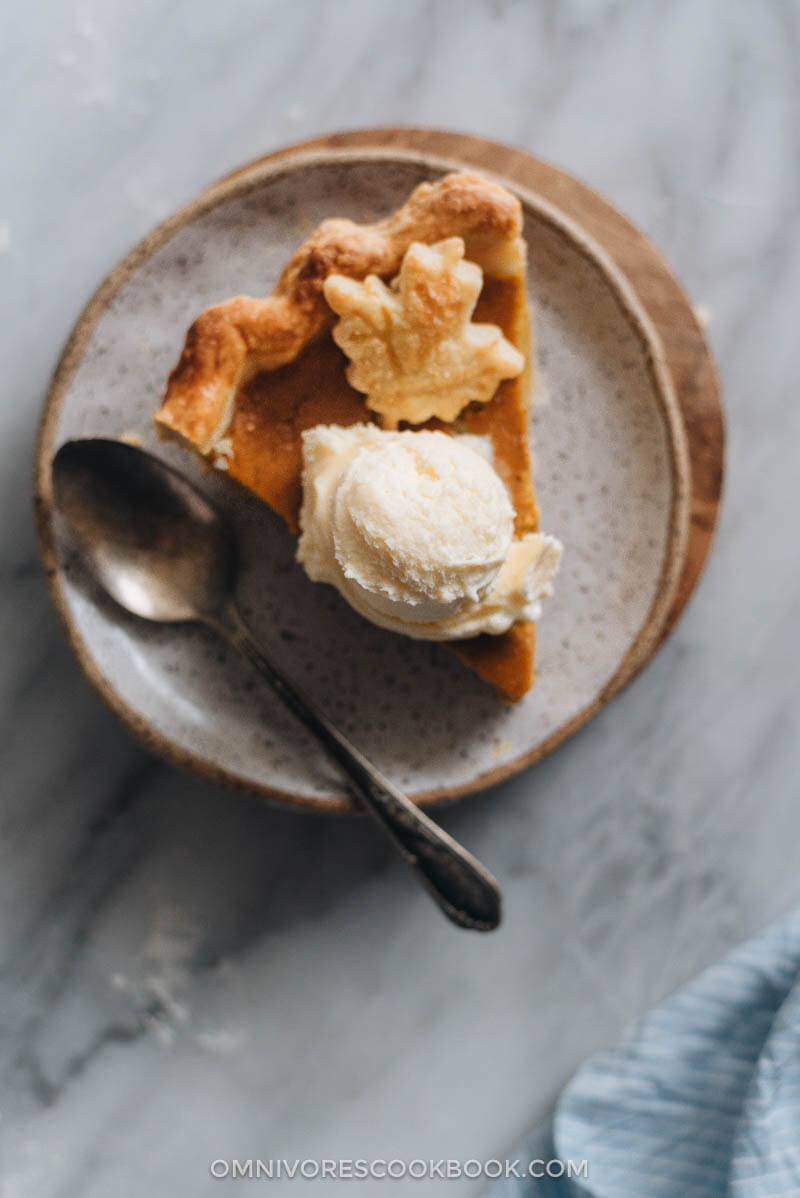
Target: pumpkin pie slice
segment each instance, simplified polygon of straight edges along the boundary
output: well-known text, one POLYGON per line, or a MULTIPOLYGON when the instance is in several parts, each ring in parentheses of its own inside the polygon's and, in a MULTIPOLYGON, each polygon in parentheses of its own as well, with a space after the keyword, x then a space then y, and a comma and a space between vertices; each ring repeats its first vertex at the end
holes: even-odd
MULTIPOLYGON (((466 405, 454 415, 453 405, 441 403, 415 410, 413 426, 476 435, 490 440, 494 468, 507 487, 514 508, 514 539, 537 531, 538 515, 531 470, 528 421, 531 355, 521 204, 500 185, 472 173, 455 173, 417 187, 402 208, 372 226, 338 218, 324 221, 291 257, 272 294, 262 299, 238 296, 203 311, 193 323, 155 419, 161 434, 177 438, 266 502, 296 533, 302 504, 303 432, 316 426, 374 423, 391 429, 410 425, 393 417, 390 401, 382 406, 366 394, 371 384, 360 376, 353 346, 358 334, 333 309, 346 310, 348 280, 396 282, 410 249, 419 256, 428 245, 481 268, 480 289, 472 318, 483 326, 496 326, 523 362, 491 382, 490 394, 472 400, 469 386, 466 405)), ((534 680, 535 624, 519 620, 502 633, 446 642, 462 661, 510 701, 525 695, 534 680)), ((369 355, 360 370, 368 375, 369 355)))

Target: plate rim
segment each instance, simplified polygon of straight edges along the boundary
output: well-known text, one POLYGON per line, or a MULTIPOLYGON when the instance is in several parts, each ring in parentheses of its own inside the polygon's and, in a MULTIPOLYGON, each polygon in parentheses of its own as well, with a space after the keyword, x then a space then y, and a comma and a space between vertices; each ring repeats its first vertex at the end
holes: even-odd
MULTIPOLYGON (((312 141, 281 149, 244 165, 204 189, 160 223, 114 266, 83 308, 61 354, 43 405, 34 455, 34 500, 38 545, 50 594, 69 644, 85 677, 108 707, 148 750, 208 781, 300 810, 336 814, 354 810, 351 799, 325 797, 268 786, 215 763, 194 750, 183 748, 130 706, 101 672, 71 616, 63 586, 54 533, 50 464, 55 433, 64 395, 104 311, 134 272, 178 231, 224 201, 248 193, 267 180, 333 162, 408 161, 437 168, 477 169, 509 186, 528 207, 599 269, 642 347, 665 428, 672 487, 667 536, 656 593, 645 618, 610 678, 589 703, 532 749, 458 784, 417 792, 410 797, 428 809, 486 789, 516 775, 547 756, 602 709, 652 657, 667 633, 680 582, 688 542, 691 482, 686 430, 661 339, 629 280, 603 246, 564 211, 517 179, 457 154, 437 152, 427 145, 394 145, 384 141, 387 131, 375 130, 375 141, 361 141, 370 131, 359 130, 352 145, 346 143, 347 134, 334 135, 342 144, 331 146, 312 141)), ((487 140, 469 138, 488 147, 506 148, 487 140)), ((434 131, 418 130, 420 137, 429 143, 434 131)))

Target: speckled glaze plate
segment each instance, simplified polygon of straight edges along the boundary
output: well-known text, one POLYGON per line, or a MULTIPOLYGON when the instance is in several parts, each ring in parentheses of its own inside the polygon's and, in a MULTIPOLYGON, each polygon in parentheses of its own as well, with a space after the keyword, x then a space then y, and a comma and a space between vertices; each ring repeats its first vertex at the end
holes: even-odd
POLYGON ((263 160, 216 185, 158 229, 113 272, 83 314, 58 370, 46 409, 38 453, 39 524, 43 557, 68 637, 88 677, 122 719, 156 751, 211 778, 309 809, 342 810, 348 806, 341 782, 302 730, 243 664, 202 628, 150 626, 125 615, 93 587, 78 563, 64 558, 50 504, 49 464, 57 447, 70 437, 139 435, 145 446, 181 469, 228 511, 240 534, 243 563, 240 593, 243 609, 266 646, 388 775, 421 801, 443 800, 472 792, 537 760, 593 714, 650 657, 664 632, 681 577, 688 529, 690 482, 684 425, 657 334, 630 286, 601 247, 554 205, 510 181, 524 203, 538 378, 531 423, 543 530, 557 535, 567 547, 556 590, 539 625, 537 685, 522 702, 508 707, 442 647, 409 641, 367 625, 329 588, 310 583, 294 560, 295 541, 269 510, 176 447, 160 443, 150 421, 189 324, 200 309, 233 293, 265 294, 294 247, 322 219, 332 214, 373 221, 401 203, 414 186, 460 164, 416 148, 376 146, 300 149, 263 160))

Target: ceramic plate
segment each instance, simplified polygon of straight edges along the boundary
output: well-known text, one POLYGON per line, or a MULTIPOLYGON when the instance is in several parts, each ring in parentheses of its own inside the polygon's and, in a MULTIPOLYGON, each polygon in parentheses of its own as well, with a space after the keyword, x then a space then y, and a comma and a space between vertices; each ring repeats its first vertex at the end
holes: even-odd
POLYGON ((240 592, 243 609, 266 647, 391 778, 414 796, 432 801, 464 794, 532 763, 588 718, 651 654, 661 635, 678 582, 687 532, 688 482, 683 427, 656 337, 638 301, 602 251, 565 217, 538 197, 515 188, 524 203, 538 380, 531 426, 543 530, 558 536, 566 547, 562 570, 539 626, 536 685, 521 703, 507 706, 442 647, 410 641, 365 624, 330 588, 310 583, 294 560, 295 542, 273 513, 178 448, 160 443, 150 422, 189 325, 200 309, 232 294, 269 292, 292 249, 325 217, 337 215, 372 221, 399 205, 420 181, 437 177, 454 164, 397 149, 301 153, 256 164, 210 190, 159 229, 117 268, 82 316, 49 397, 39 449, 40 530, 56 602, 82 666, 116 712, 158 752, 211 777, 306 807, 344 808, 342 783, 306 735, 243 664, 202 628, 150 626, 125 615, 93 587, 77 563, 63 558, 49 505, 49 461, 67 438, 131 435, 186 473, 229 513, 240 535, 243 564, 240 592))

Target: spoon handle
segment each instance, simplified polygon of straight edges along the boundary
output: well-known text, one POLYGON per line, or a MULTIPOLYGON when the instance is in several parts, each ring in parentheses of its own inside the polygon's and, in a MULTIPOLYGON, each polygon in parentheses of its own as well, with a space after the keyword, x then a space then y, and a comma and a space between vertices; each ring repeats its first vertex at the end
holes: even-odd
POLYGON ((213 626, 228 642, 245 655, 285 704, 315 737, 346 775, 352 794, 386 831, 407 863, 416 873, 447 917, 461 927, 485 931, 495 929, 500 922, 501 898, 497 882, 479 862, 386 779, 379 771, 302 692, 289 682, 265 655, 253 637, 235 605, 231 601, 213 626))

